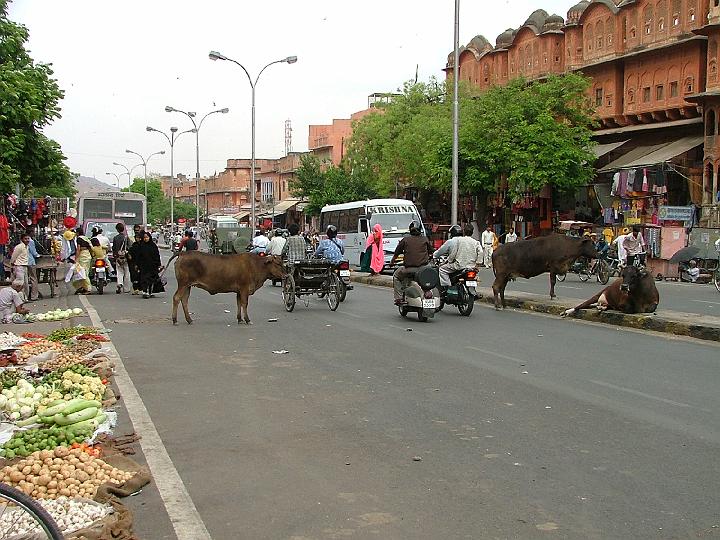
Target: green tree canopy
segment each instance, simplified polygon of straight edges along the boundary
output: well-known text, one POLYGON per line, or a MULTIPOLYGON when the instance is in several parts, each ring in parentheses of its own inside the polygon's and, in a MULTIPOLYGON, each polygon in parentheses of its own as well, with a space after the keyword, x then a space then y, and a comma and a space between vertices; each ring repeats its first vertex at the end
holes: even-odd
POLYGON ((64 191, 73 189, 71 176, 58 143, 45 136, 41 130, 60 116, 59 100, 64 96, 57 83, 52 77, 53 72, 48 64, 35 63, 25 48, 29 31, 23 26, 7 19, 7 0, 0 0, 0 190, 13 191, 17 182, 26 190, 33 188, 40 191, 46 188, 54 188, 64 191))
POLYGON ((327 204, 333 204, 375 197, 381 194, 376 185, 370 181, 359 171, 348 173, 343 166, 339 167, 332 165, 324 165, 316 156, 306 155, 301 158, 301 163, 296 173, 297 178, 291 181, 289 187, 295 196, 306 198, 309 203, 305 211, 312 214, 319 214, 322 207, 327 204))
MULTIPOLYGON (((590 82, 581 75, 569 74, 532 83, 518 78, 505 86, 492 88, 480 94, 476 88, 460 86, 459 177, 461 190, 469 193, 506 187, 510 193, 536 192, 548 185, 567 191, 585 184, 592 178, 594 157, 591 143, 592 112, 586 94, 590 82)), ((369 114, 354 125, 348 153, 348 167, 354 174, 359 172, 376 182, 376 191, 389 191, 395 183, 431 190, 449 191, 451 183, 452 141, 452 106, 446 86, 432 79, 428 83, 406 84, 400 97, 383 108, 382 114, 369 114)))
MULTIPOLYGON (((162 191, 162 186, 160 180, 154 179, 148 179, 147 184, 147 211, 149 223, 164 223, 170 219, 170 199, 165 197, 162 191)), ((196 217, 196 206, 176 199, 174 202, 174 217, 176 221, 178 218, 193 219, 196 217)), ((123 188, 122 191, 143 194, 145 193, 145 179, 136 177, 128 188, 123 188)))

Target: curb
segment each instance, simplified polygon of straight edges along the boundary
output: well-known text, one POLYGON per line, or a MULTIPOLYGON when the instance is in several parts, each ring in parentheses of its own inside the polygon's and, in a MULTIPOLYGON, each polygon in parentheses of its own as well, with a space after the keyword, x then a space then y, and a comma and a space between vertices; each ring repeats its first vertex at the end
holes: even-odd
MULTIPOLYGON (((720 341, 720 326, 693 324, 679 320, 675 320, 651 314, 628 314, 612 311, 582 310, 571 318, 612 325, 659 332, 711 341, 720 341)), ((576 305, 557 302, 551 303, 523 299, 510 296, 506 293, 506 307, 560 316, 567 309, 576 305)), ((392 279, 388 276, 351 276, 351 281, 369 285, 385 287, 392 287, 392 279)), ((494 306, 494 298, 491 288, 477 288, 484 296, 477 301, 494 306)))

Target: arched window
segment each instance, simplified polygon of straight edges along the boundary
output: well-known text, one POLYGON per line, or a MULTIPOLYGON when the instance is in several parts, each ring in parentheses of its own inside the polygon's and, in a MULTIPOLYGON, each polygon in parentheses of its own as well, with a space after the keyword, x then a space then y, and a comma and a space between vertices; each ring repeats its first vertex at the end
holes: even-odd
POLYGON ((658 32, 662 32, 666 30, 667 12, 667 5, 665 0, 659 0, 656 6, 656 11, 655 15, 657 20, 657 28, 658 32))
POLYGON ((705 193, 712 195, 712 190, 714 182, 714 169, 712 163, 707 163, 705 167, 704 181, 703 185, 705 193))
POLYGON ((671 7, 672 27, 677 29, 680 25, 681 21, 682 8, 682 4, 681 0, 672 0, 671 7))
POLYGON ((652 5, 648 5, 643 12, 643 29, 644 41, 647 41, 647 37, 651 35, 653 31, 653 9, 652 5))
POLYGON ((589 24, 585 29, 585 48, 587 52, 589 52, 593 50, 593 30, 592 28, 589 24))
POLYGON ((595 35, 596 45, 597 49, 602 49, 604 42, 604 27, 602 21, 598 21, 595 25, 595 35))
POLYGON ((605 26, 605 31, 607 36, 606 41, 606 47, 612 47, 614 38, 615 26, 614 20, 614 16, 611 16, 606 19, 605 26))

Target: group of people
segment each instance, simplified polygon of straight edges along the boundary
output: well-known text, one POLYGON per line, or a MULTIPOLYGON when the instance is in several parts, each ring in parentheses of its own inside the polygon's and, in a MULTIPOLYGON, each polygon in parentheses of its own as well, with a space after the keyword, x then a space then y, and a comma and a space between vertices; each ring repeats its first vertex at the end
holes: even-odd
POLYGON ((257 254, 265 254, 275 256, 281 256, 291 261, 297 261, 312 257, 326 259, 334 263, 340 262, 344 257, 345 249, 343 241, 337 237, 337 228, 333 225, 329 225, 326 230, 326 237, 319 241, 314 246, 309 236, 300 234, 299 226, 294 223, 288 226, 287 233, 278 228, 270 234, 262 230, 258 231, 253 239, 250 251, 257 254))
POLYGON ((164 292, 164 285, 159 277, 163 267, 162 266, 159 249, 150 232, 143 230, 140 225, 135 225, 133 229, 133 238, 127 235, 123 224, 119 223, 115 227, 118 233, 113 240, 112 251, 115 264, 117 279, 116 293, 131 292, 136 295, 142 293, 143 298, 152 298, 156 292, 164 292))

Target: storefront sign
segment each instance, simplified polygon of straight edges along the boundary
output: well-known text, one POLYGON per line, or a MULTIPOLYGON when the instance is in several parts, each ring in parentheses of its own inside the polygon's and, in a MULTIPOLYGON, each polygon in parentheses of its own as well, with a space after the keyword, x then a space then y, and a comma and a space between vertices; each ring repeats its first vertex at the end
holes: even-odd
POLYGON ((691 221, 693 213, 693 206, 661 206, 658 211, 658 216, 659 220, 668 221, 691 221))

